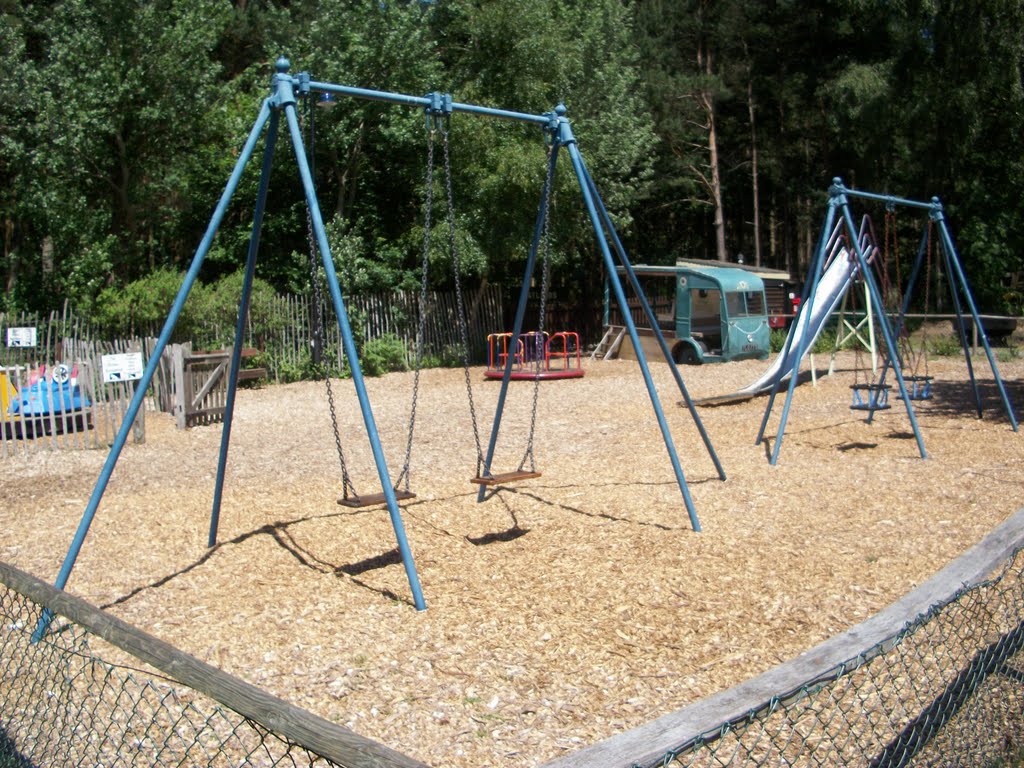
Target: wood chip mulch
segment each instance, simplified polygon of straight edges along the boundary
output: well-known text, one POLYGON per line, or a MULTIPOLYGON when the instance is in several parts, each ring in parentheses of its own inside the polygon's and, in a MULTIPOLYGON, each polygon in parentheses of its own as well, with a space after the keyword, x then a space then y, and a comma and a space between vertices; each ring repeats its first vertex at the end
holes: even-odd
MULTIPOLYGON (((1011 430, 983 357, 975 359, 987 413, 975 417, 963 359, 932 360, 936 397, 916 408, 929 458, 921 460, 901 402, 869 424, 848 409, 855 357, 841 352, 835 376, 798 386, 777 467, 767 462, 784 401, 778 399, 763 445, 754 445, 767 398, 698 411, 729 478, 721 482, 664 363, 651 366, 704 532, 692 531, 638 365, 629 361, 589 362, 585 378, 540 385, 535 456, 543 476, 501 491, 482 505, 476 502, 474 446, 463 370, 422 371, 411 472, 415 499, 404 504, 402 513, 429 610, 415 612, 386 509, 339 507, 341 480, 323 385, 310 382, 240 390, 217 547, 205 547, 221 429, 216 426, 177 431, 170 416, 148 413, 146 444, 126 446, 67 588, 184 650, 335 722, 435 766, 531 766, 643 723, 764 671, 862 620, 924 581, 1024 504, 1024 436, 1011 430)), ((0 461, 0 559, 53 582, 106 456, 102 450, 37 454, 0 461)), ((398 464, 404 451, 413 373, 399 373, 367 381, 386 454, 398 464)), ((334 386, 346 456, 358 488, 367 493, 380 491, 352 384, 343 380, 334 386)), ((517 467, 528 431, 533 384, 512 385, 494 470, 517 467)), ((767 363, 745 362, 682 369, 694 398, 726 393, 756 379, 767 363)), ((472 370, 473 394, 485 448, 499 387, 472 370)), ((999 365, 1014 404, 1024 404, 1024 361, 999 365)))

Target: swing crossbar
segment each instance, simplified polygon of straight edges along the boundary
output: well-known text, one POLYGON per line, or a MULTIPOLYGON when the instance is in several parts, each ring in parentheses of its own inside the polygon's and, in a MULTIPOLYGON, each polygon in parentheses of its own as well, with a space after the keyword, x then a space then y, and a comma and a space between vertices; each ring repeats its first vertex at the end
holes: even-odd
POLYGON ((538 478, 542 476, 542 472, 523 470, 518 470, 509 472, 496 474, 482 475, 472 478, 471 482, 478 485, 490 487, 528 479, 538 478))
MULTIPOLYGON (((360 496, 356 495, 338 498, 337 504, 352 508, 361 508, 387 503, 386 494, 382 492, 360 496)), ((395 490, 394 494, 396 501, 402 501, 415 498, 416 494, 409 491, 399 490, 395 490)))

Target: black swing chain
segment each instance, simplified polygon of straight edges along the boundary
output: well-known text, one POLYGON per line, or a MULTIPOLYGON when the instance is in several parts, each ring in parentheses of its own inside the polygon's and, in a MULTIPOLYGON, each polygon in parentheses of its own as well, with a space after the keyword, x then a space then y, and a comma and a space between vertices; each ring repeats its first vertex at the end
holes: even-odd
POLYGON ((457 248, 453 190, 449 143, 448 118, 441 129, 445 176, 445 185, 447 201, 448 242, 451 255, 457 305, 457 310, 463 357, 463 367, 477 457, 477 475, 481 474, 485 463, 479 431, 478 422, 473 395, 470 371, 468 321, 466 315, 462 286, 460 260, 457 248))
POLYGON ((404 492, 410 492, 410 467, 418 400, 418 396, 428 301, 429 273, 429 257, 432 222, 434 171, 435 127, 431 116, 431 126, 428 132, 427 164, 425 183, 424 224, 420 290, 418 301, 418 317, 415 354, 414 374, 407 441, 402 469, 395 483, 395 488, 402 484, 404 492))
MULTIPOLYGON (((306 211, 307 236, 309 245, 310 278, 313 295, 314 343, 319 346, 334 438, 343 481, 343 499, 359 498, 349 474, 342 445, 329 369, 324 360, 326 335, 324 327, 323 312, 324 301, 320 283, 320 267, 310 208, 307 200, 306 211)), ((307 150, 310 157, 310 172, 312 176, 315 134, 313 113, 309 109, 309 97, 304 100, 302 116, 306 119, 308 129, 307 150)), ((341 362, 341 351, 339 347, 339 366, 341 362)))
MULTIPOLYGON (((902 281, 902 265, 900 253, 897 217, 893 208, 887 208, 885 215, 885 234, 886 256, 888 257, 891 242, 892 253, 895 264, 896 286, 894 292, 899 303, 899 311, 903 312, 904 293, 902 281)), ((908 359, 913 364, 914 354, 905 317, 901 317, 899 335, 896 340, 897 348, 896 353, 900 359, 902 367, 908 359)))
MULTIPOLYGON (((547 170, 545 182, 545 193, 542 226, 542 276, 541 297, 539 309, 538 337, 542 355, 546 353, 545 327, 547 298, 549 290, 550 276, 550 206, 553 189, 553 166, 551 162, 552 144, 547 144, 547 170)), ((540 386, 540 369, 534 383, 532 399, 531 416, 525 452, 517 470, 523 471, 529 460, 529 470, 535 473, 534 441, 540 386)), ((536 365, 542 364, 539 359, 536 365)))
POLYGON ((924 377, 929 377, 928 333, 927 318, 930 300, 930 288, 932 280, 932 270, 933 248, 932 236, 933 230, 933 222, 930 217, 927 223, 926 242, 926 261, 925 284, 923 312, 925 319, 921 333, 921 341, 914 367, 913 376, 918 376, 921 362, 924 362, 924 377))

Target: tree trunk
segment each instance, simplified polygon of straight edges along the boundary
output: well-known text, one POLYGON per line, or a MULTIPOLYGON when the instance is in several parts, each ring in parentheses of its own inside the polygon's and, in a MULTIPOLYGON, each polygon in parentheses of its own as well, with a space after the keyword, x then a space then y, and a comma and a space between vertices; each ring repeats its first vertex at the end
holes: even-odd
POLYGON ((13 243, 15 227, 12 219, 8 217, 4 223, 4 260, 8 267, 6 279, 6 296, 13 297, 16 286, 18 281, 20 261, 17 254, 13 249, 13 243))
POLYGON ((716 256, 718 261, 723 262, 728 260, 725 239, 725 223, 717 144, 716 126, 714 120, 713 104, 709 97, 708 101, 709 133, 709 160, 711 167, 711 175, 712 195, 715 213, 714 218, 714 223, 716 239, 716 256))
MULTIPOLYGON (((714 98, 710 90, 701 87, 698 93, 698 99, 705 113, 708 136, 708 155, 710 170, 710 190, 714 211, 714 223, 716 242, 716 259, 722 263, 728 260, 725 241, 725 222, 716 131, 714 98)), ((697 59, 699 69, 709 76, 713 76, 713 65, 711 53, 705 47, 707 41, 701 40, 697 47, 697 59)))
POLYGON ((762 261, 760 231, 758 175, 757 143, 755 125, 755 110, 752 86, 752 80, 748 77, 747 90, 751 140, 751 171, 753 206, 753 229, 754 251, 754 264, 760 268, 762 261))

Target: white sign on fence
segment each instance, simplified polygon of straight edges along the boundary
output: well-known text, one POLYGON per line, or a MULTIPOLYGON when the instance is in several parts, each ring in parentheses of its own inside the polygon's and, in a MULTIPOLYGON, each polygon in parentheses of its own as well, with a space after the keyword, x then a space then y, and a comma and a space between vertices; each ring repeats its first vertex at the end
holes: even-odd
POLYGON ((37 331, 36 327, 9 327, 7 330, 6 343, 8 347, 37 347, 37 331))
POLYGON ((102 371, 104 383, 109 383, 141 379, 144 368, 142 352, 129 353, 102 355, 102 371))

